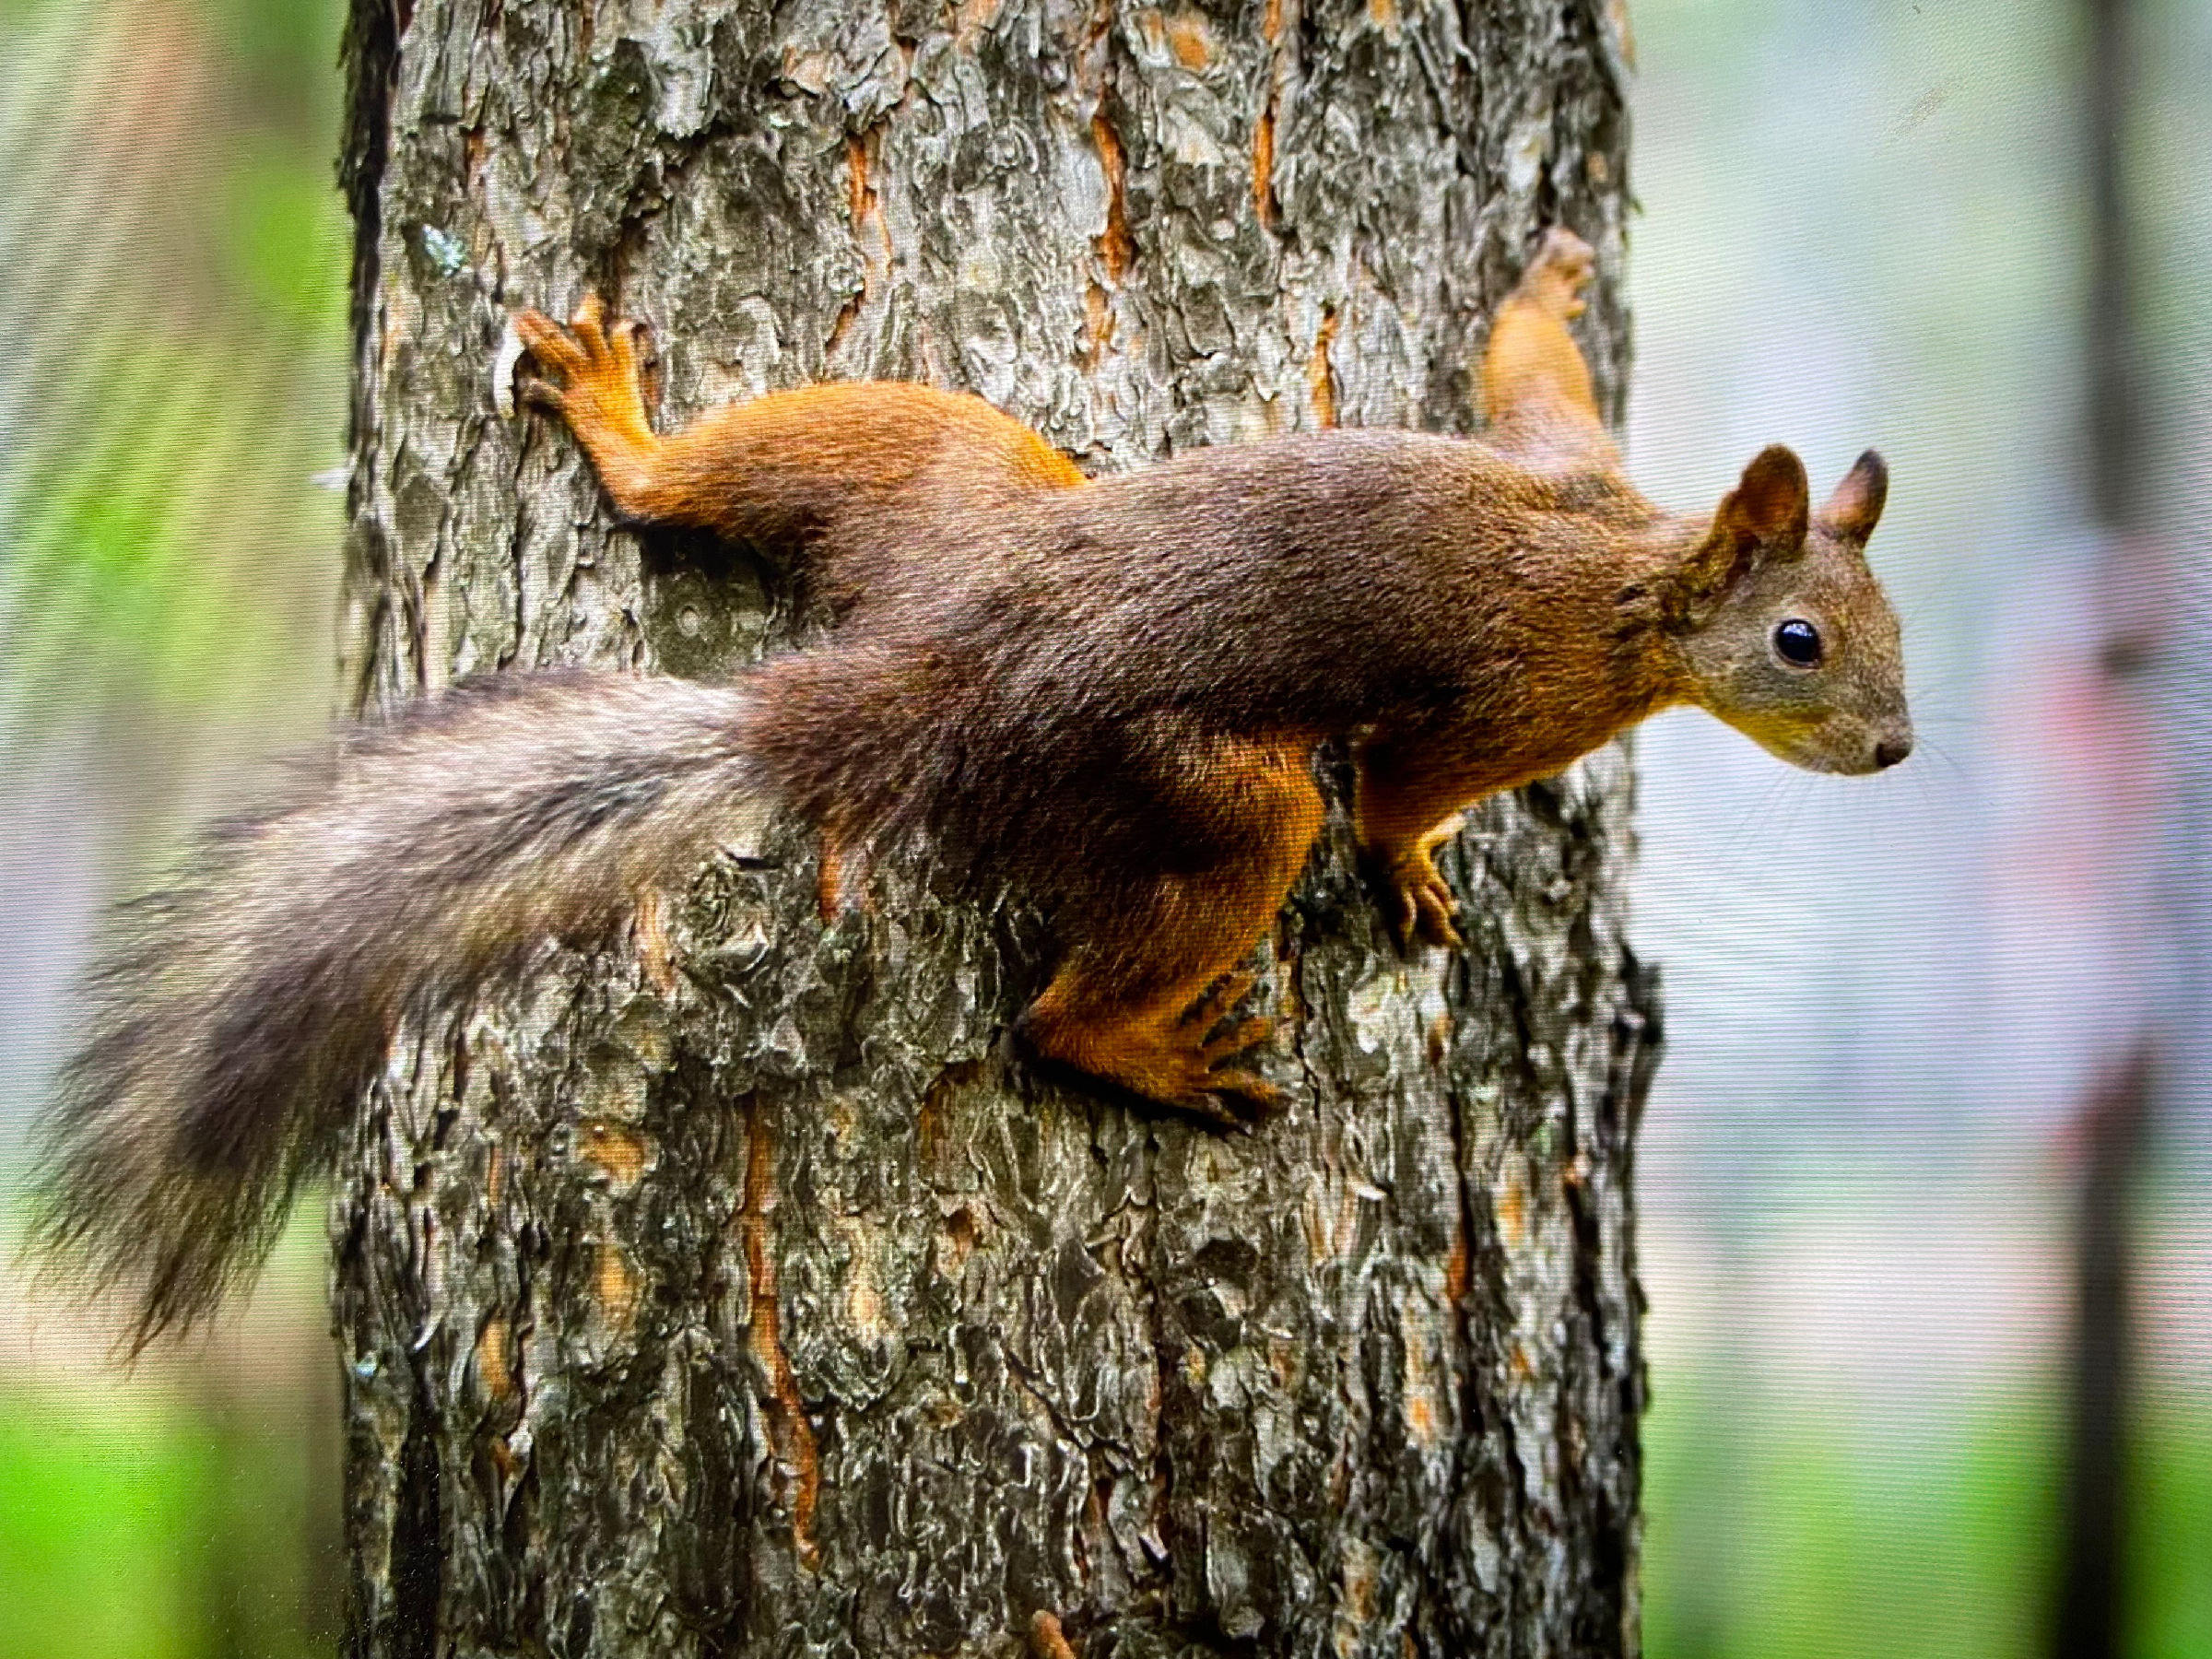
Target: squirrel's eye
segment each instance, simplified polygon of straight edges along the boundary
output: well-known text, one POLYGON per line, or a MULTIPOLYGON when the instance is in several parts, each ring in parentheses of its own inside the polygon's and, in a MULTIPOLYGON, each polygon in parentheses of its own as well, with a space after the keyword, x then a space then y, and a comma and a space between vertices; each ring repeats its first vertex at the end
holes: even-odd
POLYGON ((1821 658, 1823 648, 1819 632, 1812 624, 1802 619, 1792 618, 1779 623, 1773 633, 1774 647, 1783 660, 1795 666, 1809 667, 1818 665, 1821 658))

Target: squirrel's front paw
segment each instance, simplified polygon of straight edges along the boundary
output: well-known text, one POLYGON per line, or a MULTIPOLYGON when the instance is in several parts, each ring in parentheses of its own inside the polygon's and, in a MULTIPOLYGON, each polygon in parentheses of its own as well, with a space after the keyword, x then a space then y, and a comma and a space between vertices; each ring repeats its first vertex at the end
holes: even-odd
POLYGON ((1454 948, 1465 944, 1453 922, 1457 898, 1433 863, 1432 849, 1460 828, 1462 822, 1456 817, 1410 848, 1389 853, 1376 849, 1370 855, 1377 884, 1389 908, 1392 929, 1401 948, 1410 949, 1416 941, 1454 948))
POLYGON ((525 403, 562 418, 590 455, 609 493, 625 511, 638 511, 630 497, 643 485, 656 442, 646 418, 639 322, 606 318, 605 306, 596 296, 588 296, 565 328, 541 312, 526 309, 514 317, 515 331, 541 372, 558 377, 559 384, 534 375, 521 385, 525 403))
POLYGON ((524 387, 527 401, 561 413, 595 403, 622 402, 624 394, 636 395, 635 324, 619 320, 608 326, 604 303, 594 295, 586 297, 566 327, 535 309, 526 309, 514 315, 515 331, 540 371, 559 376, 559 385, 534 377, 524 387))

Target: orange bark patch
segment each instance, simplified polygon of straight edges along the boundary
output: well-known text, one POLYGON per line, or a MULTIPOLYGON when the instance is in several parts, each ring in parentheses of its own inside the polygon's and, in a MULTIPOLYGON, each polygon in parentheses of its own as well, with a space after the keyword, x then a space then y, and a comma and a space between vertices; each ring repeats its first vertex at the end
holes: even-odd
POLYGON ((1002 0, 960 0, 956 13, 955 45, 963 53, 971 52, 982 34, 997 17, 1002 0))
POLYGON ((639 1279, 620 1248, 611 1241, 603 1241, 598 1245, 594 1275, 594 1293, 611 1326, 628 1328, 640 1300, 639 1279))
POLYGON ((618 1124, 596 1119, 588 1121, 580 1128, 579 1157, 608 1178, 618 1188, 626 1188, 634 1183, 641 1173, 648 1147, 642 1136, 618 1124))
POLYGON ((1135 251, 1128 222, 1125 194, 1126 153, 1115 129, 1102 111, 1094 114, 1091 124, 1093 138, 1099 150, 1109 194, 1107 227, 1094 243, 1109 280, 1118 283, 1134 260, 1135 251))
POLYGON ((879 164, 883 122, 880 118, 862 132, 848 135, 845 141, 849 216, 861 267, 858 288, 839 310, 825 342, 825 351, 835 352, 880 284, 887 279, 895 256, 888 219, 881 210, 880 195, 873 182, 879 164))
POLYGON ((1509 1173, 1497 1200, 1496 1215, 1500 1233, 1509 1248, 1517 1250, 1525 1247, 1527 1241, 1525 1188, 1516 1175, 1509 1173))
POLYGON ((1436 1437, 1435 1415, 1432 1404, 1425 1395, 1414 1395, 1407 1402, 1407 1424, 1417 1437, 1424 1442, 1432 1442, 1436 1437))
POLYGON ((748 1155, 746 1196, 740 1214, 741 1235, 751 1283, 751 1332, 755 1354, 771 1380, 771 1391, 767 1412, 771 1441, 780 1464, 793 1471, 786 1493, 793 1515, 794 1542, 801 1562, 811 1564, 818 1553, 810 1529, 818 1492, 819 1472, 815 1441, 780 1335, 780 1310, 773 1259, 769 1247, 766 1217, 774 1201, 772 1182, 772 1145, 764 1112, 757 1100, 748 1105, 748 1155))
POLYGON ((1429 1347, 1432 1328, 1418 1315, 1410 1301, 1401 1312, 1401 1341, 1404 1357, 1405 1410, 1406 1425, 1413 1436, 1425 1444, 1433 1444, 1438 1437, 1440 1418, 1437 1386, 1429 1347))
POLYGON ((506 1321, 496 1318, 488 1322, 479 1337, 476 1353, 478 1373, 488 1395, 495 1402, 503 1403, 512 1398, 516 1391, 512 1370, 509 1358, 510 1328, 506 1321))
POLYGON ((1255 213, 1262 227, 1272 230, 1276 218, 1276 205, 1272 188, 1275 135, 1275 114, 1272 98, 1255 124, 1253 146, 1253 193, 1255 213))
POLYGON ((845 145, 848 171, 849 211, 852 221, 856 229, 865 221, 877 197, 870 177, 866 145, 861 135, 849 135, 845 145))
POLYGON ((1108 293, 1102 285, 1094 280, 1087 283, 1084 297, 1083 356, 1086 368, 1095 368, 1112 338, 1115 322, 1108 293))
POLYGON ((1441 1066, 1448 1052, 1451 1030, 1451 1019, 1449 1014, 1440 1012, 1430 1024, 1426 1035, 1426 1053, 1429 1063, 1433 1066, 1441 1066))
POLYGON ((1166 27, 1168 42, 1177 60, 1186 69, 1195 72, 1204 70, 1211 61, 1213 53, 1209 33, 1202 17, 1186 13, 1168 21, 1166 27))
POLYGON ((1456 1230, 1452 1250, 1445 1267, 1444 1288, 1447 1308, 1457 1309, 1464 1300, 1469 1283, 1470 1259, 1464 1225, 1456 1230))
POLYGON ((1339 421, 1330 352, 1338 325, 1337 313, 1332 310, 1324 312, 1307 366, 1307 376, 1316 425, 1324 429, 1335 427, 1339 421))
POLYGON ((1369 0, 1368 10, 1371 22, 1377 28, 1394 32, 1399 20, 1399 15, 1396 0, 1369 0))
POLYGON ((633 928, 642 972, 648 982, 664 996, 672 995, 677 988, 677 977, 665 921, 665 901, 659 889, 648 889, 640 896, 633 928))

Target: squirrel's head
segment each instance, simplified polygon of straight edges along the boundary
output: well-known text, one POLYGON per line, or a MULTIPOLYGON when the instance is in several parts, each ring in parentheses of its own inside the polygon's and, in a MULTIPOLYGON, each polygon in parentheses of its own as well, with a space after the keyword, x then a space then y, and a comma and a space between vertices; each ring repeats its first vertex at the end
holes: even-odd
POLYGON ((1901 761, 1912 747, 1897 616, 1865 559, 1865 547, 1885 504, 1888 469, 1877 453, 1865 453, 1818 512, 1809 510, 1806 471, 1794 453, 1778 444, 1754 457, 1703 533, 1671 573, 1664 609, 1692 682, 1691 700, 1791 763, 1818 771, 1863 775, 1901 761))

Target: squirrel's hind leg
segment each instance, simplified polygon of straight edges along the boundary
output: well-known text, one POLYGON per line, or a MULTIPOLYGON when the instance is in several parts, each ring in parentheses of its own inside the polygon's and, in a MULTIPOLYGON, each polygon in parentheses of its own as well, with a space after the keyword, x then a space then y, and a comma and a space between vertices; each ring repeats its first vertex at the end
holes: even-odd
POLYGON ((1300 746, 1249 744, 1213 756, 1189 774, 1189 785, 1211 818, 1216 857, 1198 868, 1122 877, 1081 908, 1090 919, 1083 937, 1067 939, 1068 956, 1049 986, 1023 1016, 1022 1032, 1039 1054, 1123 1086, 1148 1099, 1232 1124, 1281 1106, 1283 1095, 1252 1070, 1226 1064, 1267 1038, 1273 1022, 1262 1017, 1230 1018, 1254 979, 1237 966, 1268 928, 1310 852, 1325 813, 1300 746))
POLYGON ((1618 465, 1618 453, 1598 413, 1588 366, 1566 324, 1586 309, 1583 292, 1594 273, 1594 253, 1586 242, 1562 226, 1548 229, 1516 286, 1495 317, 1482 368, 1483 394, 1489 423, 1487 442, 1541 471, 1568 470, 1591 464, 1618 465))

